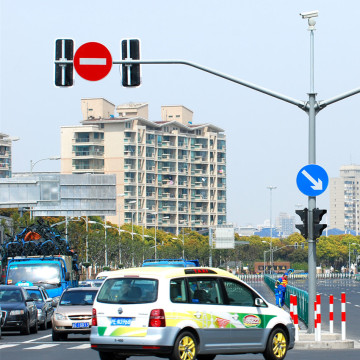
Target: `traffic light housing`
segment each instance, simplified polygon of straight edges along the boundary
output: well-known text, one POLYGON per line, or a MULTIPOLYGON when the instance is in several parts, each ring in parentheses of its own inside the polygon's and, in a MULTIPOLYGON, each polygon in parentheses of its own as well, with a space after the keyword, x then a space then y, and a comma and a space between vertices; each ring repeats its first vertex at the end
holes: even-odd
POLYGON ((313 226, 314 224, 313 233, 313 237, 314 239, 318 239, 321 235, 323 231, 327 226, 327 224, 320 224, 320 223, 322 219, 323 215, 327 213, 327 210, 325 209, 321 209, 315 208, 313 211, 313 226))
MULTIPOLYGON (((55 63, 55 86, 64 87, 69 87, 73 85, 73 63, 69 64, 61 64, 55 63)), ((71 39, 57 39, 55 42, 55 60, 73 60, 74 52, 74 41, 71 39)))
MULTIPOLYGON (((122 85, 125 87, 135 87, 140 85, 141 83, 140 64, 122 64, 122 85)), ((140 41, 137 39, 126 39, 121 41, 122 60, 140 60, 140 41)))
POLYGON ((309 209, 305 208, 302 210, 297 210, 295 211, 297 215, 299 215, 303 224, 296 224, 295 227, 299 230, 300 230, 301 235, 306 239, 308 239, 308 210, 309 209))

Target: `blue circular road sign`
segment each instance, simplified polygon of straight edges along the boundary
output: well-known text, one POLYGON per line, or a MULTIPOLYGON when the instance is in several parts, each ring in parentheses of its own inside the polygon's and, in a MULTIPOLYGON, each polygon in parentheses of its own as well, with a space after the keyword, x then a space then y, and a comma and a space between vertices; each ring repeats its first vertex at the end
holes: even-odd
POLYGON ((327 174, 325 170, 321 166, 313 164, 304 166, 298 173, 296 180, 299 190, 304 194, 308 196, 317 196, 323 193, 326 189, 328 185, 329 179, 327 174))

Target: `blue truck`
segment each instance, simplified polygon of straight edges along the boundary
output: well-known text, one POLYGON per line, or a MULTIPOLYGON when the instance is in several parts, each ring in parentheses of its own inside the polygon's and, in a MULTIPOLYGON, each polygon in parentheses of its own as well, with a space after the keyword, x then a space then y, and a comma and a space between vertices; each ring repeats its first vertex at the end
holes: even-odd
POLYGON ((66 288, 70 287, 74 287, 78 285, 79 269, 77 263, 77 256, 66 241, 55 228, 45 224, 41 217, 36 223, 26 228, 16 235, 1 245, 2 265, 2 275, 4 284, 25 286, 40 285, 46 289, 50 297, 55 298, 59 297, 66 288))
POLYGON ((148 259, 143 261, 142 267, 199 267, 200 265, 199 260, 186 260, 181 258, 179 259, 148 259))

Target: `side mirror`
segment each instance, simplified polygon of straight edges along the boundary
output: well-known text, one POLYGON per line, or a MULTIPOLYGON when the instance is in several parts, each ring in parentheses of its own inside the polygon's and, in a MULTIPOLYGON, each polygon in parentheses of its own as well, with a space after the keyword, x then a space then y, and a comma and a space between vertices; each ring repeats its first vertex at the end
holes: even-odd
POLYGON ((71 273, 67 272, 65 274, 65 281, 69 281, 70 279, 70 274, 71 273))
POLYGON ((263 307, 266 306, 265 301, 264 303, 263 299, 259 298, 256 298, 255 301, 255 306, 259 307, 263 307))

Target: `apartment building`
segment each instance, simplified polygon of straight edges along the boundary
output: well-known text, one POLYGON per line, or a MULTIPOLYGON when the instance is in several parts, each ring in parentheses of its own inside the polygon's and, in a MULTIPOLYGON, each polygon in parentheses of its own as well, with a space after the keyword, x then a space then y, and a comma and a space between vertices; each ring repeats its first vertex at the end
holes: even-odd
POLYGON ((81 99, 83 119, 80 126, 62 126, 61 131, 61 172, 78 174, 87 173, 116 174, 117 182, 117 216, 106 218, 111 222, 119 224, 132 222, 145 227, 155 227, 177 234, 185 228, 198 230, 226 223, 226 138, 223 129, 208 123, 193 124, 193 112, 183 106, 162 106, 160 121, 150 121, 148 117, 148 103, 133 103, 116 106, 105 99, 81 99))
POLYGON ((14 139, 10 138, 8 134, 0 133, 0 178, 10 178, 12 173, 12 155, 11 157, 12 151, 12 141, 14 141, 14 139))
POLYGON ((359 187, 360 179, 360 165, 345 165, 340 168, 340 178, 330 178, 329 182, 330 192, 330 224, 331 228, 336 228, 345 231, 352 230, 359 234, 359 219, 360 203, 359 205, 360 195, 359 187))

